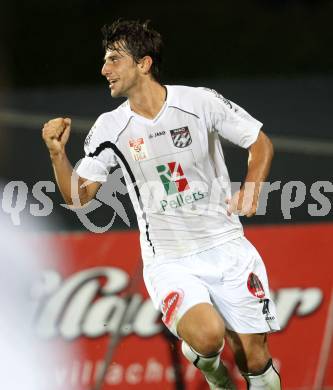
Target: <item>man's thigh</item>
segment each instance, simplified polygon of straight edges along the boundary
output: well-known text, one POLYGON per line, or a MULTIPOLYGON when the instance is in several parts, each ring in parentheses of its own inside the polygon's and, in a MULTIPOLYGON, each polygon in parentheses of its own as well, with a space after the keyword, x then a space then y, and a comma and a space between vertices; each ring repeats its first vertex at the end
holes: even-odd
POLYGON ((205 304, 213 309, 208 289, 202 281, 198 277, 193 274, 193 267, 184 260, 177 262, 171 262, 159 264, 155 264, 144 268, 144 279, 147 289, 156 309, 160 310, 162 314, 162 319, 164 323, 175 336, 180 337, 177 331, 178 323, 187 312, 192 308, 200 304, 205 304))

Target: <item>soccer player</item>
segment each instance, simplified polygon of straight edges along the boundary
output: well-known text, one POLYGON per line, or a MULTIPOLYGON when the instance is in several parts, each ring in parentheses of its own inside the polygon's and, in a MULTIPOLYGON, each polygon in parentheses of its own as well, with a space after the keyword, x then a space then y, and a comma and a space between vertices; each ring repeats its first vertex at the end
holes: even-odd
POLYGON ((182 86, 167 86, 160 83, 161 50, 162 42, 160 34, 143 22, 119 20, 103 29, 105 53, 102 74, 108 82, 112 97, 127 97, 126 101, 113 111, 102 114, 97 120, 86 138, 85 156, 75 172, 64 151, 69 137, 71 124, 70 118, 57 118, 45 123, 43 130, 43 138, 49 150, 57 182, 67 204, 86 203, 93 199, 102 183, 106 181, 109 169, 120 164, 137 217, 144 265, 144 280, 152 300, 162 313, 164 322, 171 332, 182 340, 182 351, 187 358, 202 371, 211 389, 235 389, 234 385, 219 357, 226 337, 234 352, 236 361, 251 390, 268 389, 277 390, 281 388, 279 375, 272 363, 267 342, 267 333, 279 329, 274 304, 271 299, 265 267, 259 253, 244 236, 238 213, 249 217, 256 213, 260 186, 268 174, 273 154, 272 144, 262 130, 262 124, 237 105, 212 90, 182 86), (231 196, 230 183, 219 136, 247 149, 249 154, 247 175, 241 189, 231 196), (75 190, 77 197, 72 198, 71 177, 78 178, 75 190))

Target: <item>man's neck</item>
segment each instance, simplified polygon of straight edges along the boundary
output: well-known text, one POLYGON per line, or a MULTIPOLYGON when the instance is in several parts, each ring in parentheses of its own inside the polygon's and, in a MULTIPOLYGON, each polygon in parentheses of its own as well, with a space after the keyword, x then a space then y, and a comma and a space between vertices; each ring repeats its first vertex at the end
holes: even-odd
POLYGON ((161 110, 165 102, 167 92, 165 87, 154 80, 151 80, 140 86, 129 98, 131 110, 140 115, 146 118, 150 119, 154 119, 161 110))

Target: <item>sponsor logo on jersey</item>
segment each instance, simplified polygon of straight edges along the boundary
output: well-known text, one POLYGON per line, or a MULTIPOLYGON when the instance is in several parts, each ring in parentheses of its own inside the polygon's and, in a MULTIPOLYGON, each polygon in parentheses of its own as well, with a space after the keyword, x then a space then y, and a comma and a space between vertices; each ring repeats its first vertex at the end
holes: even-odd
POLYGON ((172 199, 171 200, 163 199, 160 203, 163 213, 166 209, 167 208, 176 209, 183 206, 192 204, 197 201, 202 199, 208 196, 208 192, 204 192, 199 190, 185 195, 179 194, 172 199))
POLYGON ((190 189, 188 182, 184 174, 180 163, 174 162, 169 162, 169 163, 157 166, 156 168, 158 172, 166 193, 167 195, 171 195, 177 193, 190 189))
POLYGON ((135 161, 140 161, 146 159, 148 156, 145 143, 143 138, 140 138, 136 139, 131 139, 130 138, 129 143, 131 154, 132 156, 135 161))
POLYGON ((181 128, 170 130, 171 136, 175 147, 180 148, 184 148, 188 146, 192 143, 192 140, 190 132, 187 126, 181 128))
POLYGON ((249 290, 251 294, 260 299, 265 297, 265 294, 263 286, 259 278, 256 274, 252 273, 250 273, 248 277, 247 284, 248 290, 249 290))
POLYGON ((160 201, 161 211, 164 212, 167 208, 176 209, 184 206, 189 205, 208 196, 208 192, 203 191, 199 190, 194 191, 185 193, 183 195, 184 191, 191 190, 187 180, 180 163, 174 162, 169 162, 169 163, 157 166, 156 168, 159 174, 161 180, 163 184, 165 192, 169 199, 164 199, 160 201), (173 198, 169 198, 171 196, 173 198))
POLYGON ((170 327, 175 318, 177 312, 183 300, 183 298, 184 294, 182 290, 176 290, 178 291, 173 291, 171 292, 163 299, 162 304, 162 308, 161 308, 163 316, 162 319, 166 326, 170 327))
POLYGON ((161 136, 166 134, 166 131, 157 131, 157 132, 149 134, 149 139, 151 139, 155 138, 159 136, 161 136))

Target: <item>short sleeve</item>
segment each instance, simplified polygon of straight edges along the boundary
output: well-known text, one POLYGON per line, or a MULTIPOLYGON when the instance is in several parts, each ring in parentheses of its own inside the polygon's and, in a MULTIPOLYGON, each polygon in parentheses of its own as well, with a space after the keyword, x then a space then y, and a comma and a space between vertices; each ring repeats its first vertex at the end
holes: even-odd
POLYGON ((254 118, 241 107, 225 98, 216 91, 203 88, 202 89, 205 93, 205 104, 206 118, 209 118, 210 126, 213 131, 217 131, 221 137, 243 148, 247 148, 255 142, 258 136, 259 132, 263 125, 262 123, 254 118))
POLYGON ((96 182, 106 182, 110 169, 118 164, 116 156, 112 149, 107 124, 103 116, 100 116, 95 123, 89 132, 85 140, 84 146, 85 156, 80 162, 78 167, 76 169, 77 174, 81 177, 96 182))

